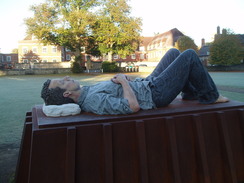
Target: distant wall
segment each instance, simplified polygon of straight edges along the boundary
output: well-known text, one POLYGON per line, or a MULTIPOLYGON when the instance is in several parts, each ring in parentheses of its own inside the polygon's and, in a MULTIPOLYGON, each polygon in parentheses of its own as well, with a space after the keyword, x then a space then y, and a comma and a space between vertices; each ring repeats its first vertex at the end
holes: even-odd
POLYGON ((244 64, 238 64, 240 65, 226 66, 207 66, 208 71, 244 71, 244 64))
POLYGON ((27 63, 29 64, 23 63, 16 63, 15 66, 16 69, 46 69, 61 68, 71 68, 71 62, 54 62, 50 63, 46 62, 48 63, 27 63))
POLYGON ((37 75, 54 74, 64 74, 68 73, 67 74, 71 73, 71 69, 69 68, 55 68, 53 69, 20 69, 4 70, 5 71, 0 70, 0 76, 11 75, 37 75))

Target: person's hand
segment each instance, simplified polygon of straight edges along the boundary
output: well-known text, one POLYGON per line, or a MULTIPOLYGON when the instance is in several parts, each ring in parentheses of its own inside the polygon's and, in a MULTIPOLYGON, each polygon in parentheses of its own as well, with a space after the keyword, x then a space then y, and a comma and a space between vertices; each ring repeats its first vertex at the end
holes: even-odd
POLYGON ((118 74, 114 76, 111 80, 113 82, 119 84, 125 81, 131 81, 131 78, 124 74, 118 74))

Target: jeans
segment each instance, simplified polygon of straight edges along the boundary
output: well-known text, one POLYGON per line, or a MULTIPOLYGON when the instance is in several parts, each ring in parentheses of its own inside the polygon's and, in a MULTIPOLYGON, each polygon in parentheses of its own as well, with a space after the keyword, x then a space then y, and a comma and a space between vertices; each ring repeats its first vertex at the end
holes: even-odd
POLYGON ((161 107, 166 106, 172 102, 177 96, 181 91, 182 93, 183 99, 198 99, 199 103, 207 104, 214 103, 218 99, 219 95, 216 86, 208 72, 204 67, 195 51, 191 49, 185 51, 181 53, 176 49, 172 48, 166 53, 157 66, 153 72, 144 80, 150 80, 150 87, 152 92, 152 96, 153 100, 157 107, 161 107))

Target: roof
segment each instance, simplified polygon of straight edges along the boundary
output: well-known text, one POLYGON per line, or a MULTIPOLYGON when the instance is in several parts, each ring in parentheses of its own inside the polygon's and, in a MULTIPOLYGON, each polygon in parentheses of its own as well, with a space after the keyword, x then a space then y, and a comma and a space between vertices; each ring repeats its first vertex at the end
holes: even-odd
POLYGON ((31 35, 27 35, 24 39, 25 40, 32 40, 32 36, 31 35))
POLYGON ((141 46, 147 46, 153 38, 154 37, 143 37, 142 39, 141 46))
POLYGON ((244 34, 237 34, 238 38, 239 38, 242 45, 244 45, 244 34))
POLYGON ((175 28, 173 29, 172 29, 164 33, 160 34, 157 35, 153 37, 153 38, 149 44, 149 45, 156 44, 160 43, 161 42, 165 43, 165 46, 174 46, 175 43, 179 38, 180 37, 185 35, 176 28, 175 28))
POLYGON ((206 46, 201 47, 199 51, 198 52, 199 57, 208 56, 209 54, 208 55, 209 51, 209 46, 205 45, 206 46))

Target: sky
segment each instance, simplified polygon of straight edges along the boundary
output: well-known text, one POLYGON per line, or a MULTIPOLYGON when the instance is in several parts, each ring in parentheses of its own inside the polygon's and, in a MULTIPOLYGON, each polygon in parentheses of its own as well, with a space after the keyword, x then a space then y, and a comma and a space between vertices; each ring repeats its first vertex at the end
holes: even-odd
MULTIPOLYGON (((207 43, 213 41, 214 34, 217 32, 217 26, 220 26, 220 29, 227 28, 238 34, 244 34, 244 26, 243 22, 244 14, 244 0, 165 0, 129 0, 128 3, 131 7, 131 16, 142 18, 142 36, 153 36, 157 33, 163 33, 172 29, 176 28, 184 34, 192 38, 199 47, 201 44, 201 40, 203 37, 207 43)), ((26 0, 22 1, 18 0, 1 0, 0 5, 0 53, 10 53, 14 48, 18 48, 18 41, 24 39, 25 37, 26 28, 24 24, 24 19, 32 16, 32 12, 29 9, 31 5, 38 4, 46 0, 26 0)))

